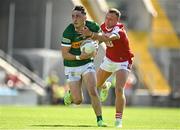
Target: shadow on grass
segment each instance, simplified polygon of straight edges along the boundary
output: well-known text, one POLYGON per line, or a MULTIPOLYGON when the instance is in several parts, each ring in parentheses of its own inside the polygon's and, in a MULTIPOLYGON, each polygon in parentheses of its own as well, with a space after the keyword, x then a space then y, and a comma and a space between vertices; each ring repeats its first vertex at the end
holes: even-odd
POLYGON ((37 127, 96 127, 98 126, 88 125, 32 125, 30 126, 37 127))

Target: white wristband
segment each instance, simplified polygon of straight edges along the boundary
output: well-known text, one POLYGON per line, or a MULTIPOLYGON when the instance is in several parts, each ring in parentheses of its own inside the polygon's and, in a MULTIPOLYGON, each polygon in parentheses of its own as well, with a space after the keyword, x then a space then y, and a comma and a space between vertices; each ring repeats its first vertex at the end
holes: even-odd
POLYGON ((81 60, 79 55, 76 55, 75 59, 76 57, 76 60, 81 60))

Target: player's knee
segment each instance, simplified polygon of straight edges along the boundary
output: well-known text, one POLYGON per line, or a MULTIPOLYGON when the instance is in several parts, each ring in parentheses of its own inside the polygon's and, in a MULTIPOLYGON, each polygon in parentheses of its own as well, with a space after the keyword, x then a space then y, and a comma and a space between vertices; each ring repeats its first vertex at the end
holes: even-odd
POLYGON ((73 103, 77 105, 81 104, 82 103, 82 99, 75 99, 74 101, 73 99, 73 103))
POLYGON ((89 92, 89 94, 91 97, 95 97, 98 96, 97 91, 93 90, 89 92))
POLYGON ((117 87, 116 89, 116 93, 123 94, 124 94, 124 90, 123 87, 117 87))

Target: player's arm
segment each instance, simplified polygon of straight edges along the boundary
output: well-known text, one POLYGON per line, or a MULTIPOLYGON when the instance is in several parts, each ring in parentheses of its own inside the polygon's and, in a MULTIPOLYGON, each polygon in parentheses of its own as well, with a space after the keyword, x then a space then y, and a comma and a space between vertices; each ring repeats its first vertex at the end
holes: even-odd
POLYGON ((108 34, 104 34, 100 32, 96 33, 97 32, 91 32, 86 26, 83 31, 82 29, 82 33, 81 31, 82 35, 91 37, 92 39, 97 40, 103 42, 107 42, 112 41, 118 39, 120 39, 120 36, 117 31, 113 31, 113 33, 108 34))
POLYGON ((66 37, 66 33, 64 31, 63 36, 61 40, 61 50, 63 58, 67 60, 76 60, 76 56, 70 53, 71 45, 71 38, 67 36, 66 37))
POLYGON ((70 53, 69 54, 70 48, 70 47, 61 46, 63 47, 61 49, 63 58, 67 60, 82 60, 91 58, 93 55, 94 54, 88 54, 83 51, 81 54, 82 55, 74 55, 70 53))
POLYGON ((96 33, 92 32, 91 35, 92 38, 99 41, 106 42, 107 42, 119 39, 121 37, 119 35, 113 34, 108 34, 96 33))
POLYGON ((71 47, 62 46, 61 50, 63 58, 67 60, 76 60, 76 55, 74 55, 70 53, 69 54, 70 48, 71 47))
POLYGON ((71 35, 69 35, 70 33, 69 27, 68 29, 67 27, 63 33, 63 35, 61 41, 61 49, 63 58, 67 60, 81 60, 90 58, 90 57, 89 55, 91 54, 86 54, 85 52, 82 52, 81 55, 74 55, 70 53, 71 45, 71 41, 72 43, 71 39, 71 35))

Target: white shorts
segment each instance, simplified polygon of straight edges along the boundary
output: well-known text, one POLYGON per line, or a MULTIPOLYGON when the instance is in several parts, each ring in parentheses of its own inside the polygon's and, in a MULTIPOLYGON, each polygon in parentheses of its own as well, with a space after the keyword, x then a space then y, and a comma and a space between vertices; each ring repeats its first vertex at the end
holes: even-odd
POLYGON ((65 65, 65 74, 67 82, 76 81, 78 81, 82 78, 80 77, 90 72, 94 72, 95 74, 96 70, 95 72, 95 67, 93 63, 91 62, 89 63, 81 66, 75 67, 66 67, 65 65))
POLYGON ((109 59, 110 58, 105 57, 103 61, 103 63, 101 63, 100 68, 106 71, 111 72, 112 72, 112 73, 122 69, 125 70, 129 71, 130 73, 130 67, 131 63, 130 65, 128 61, 120 62, 114 62, 109 59))

